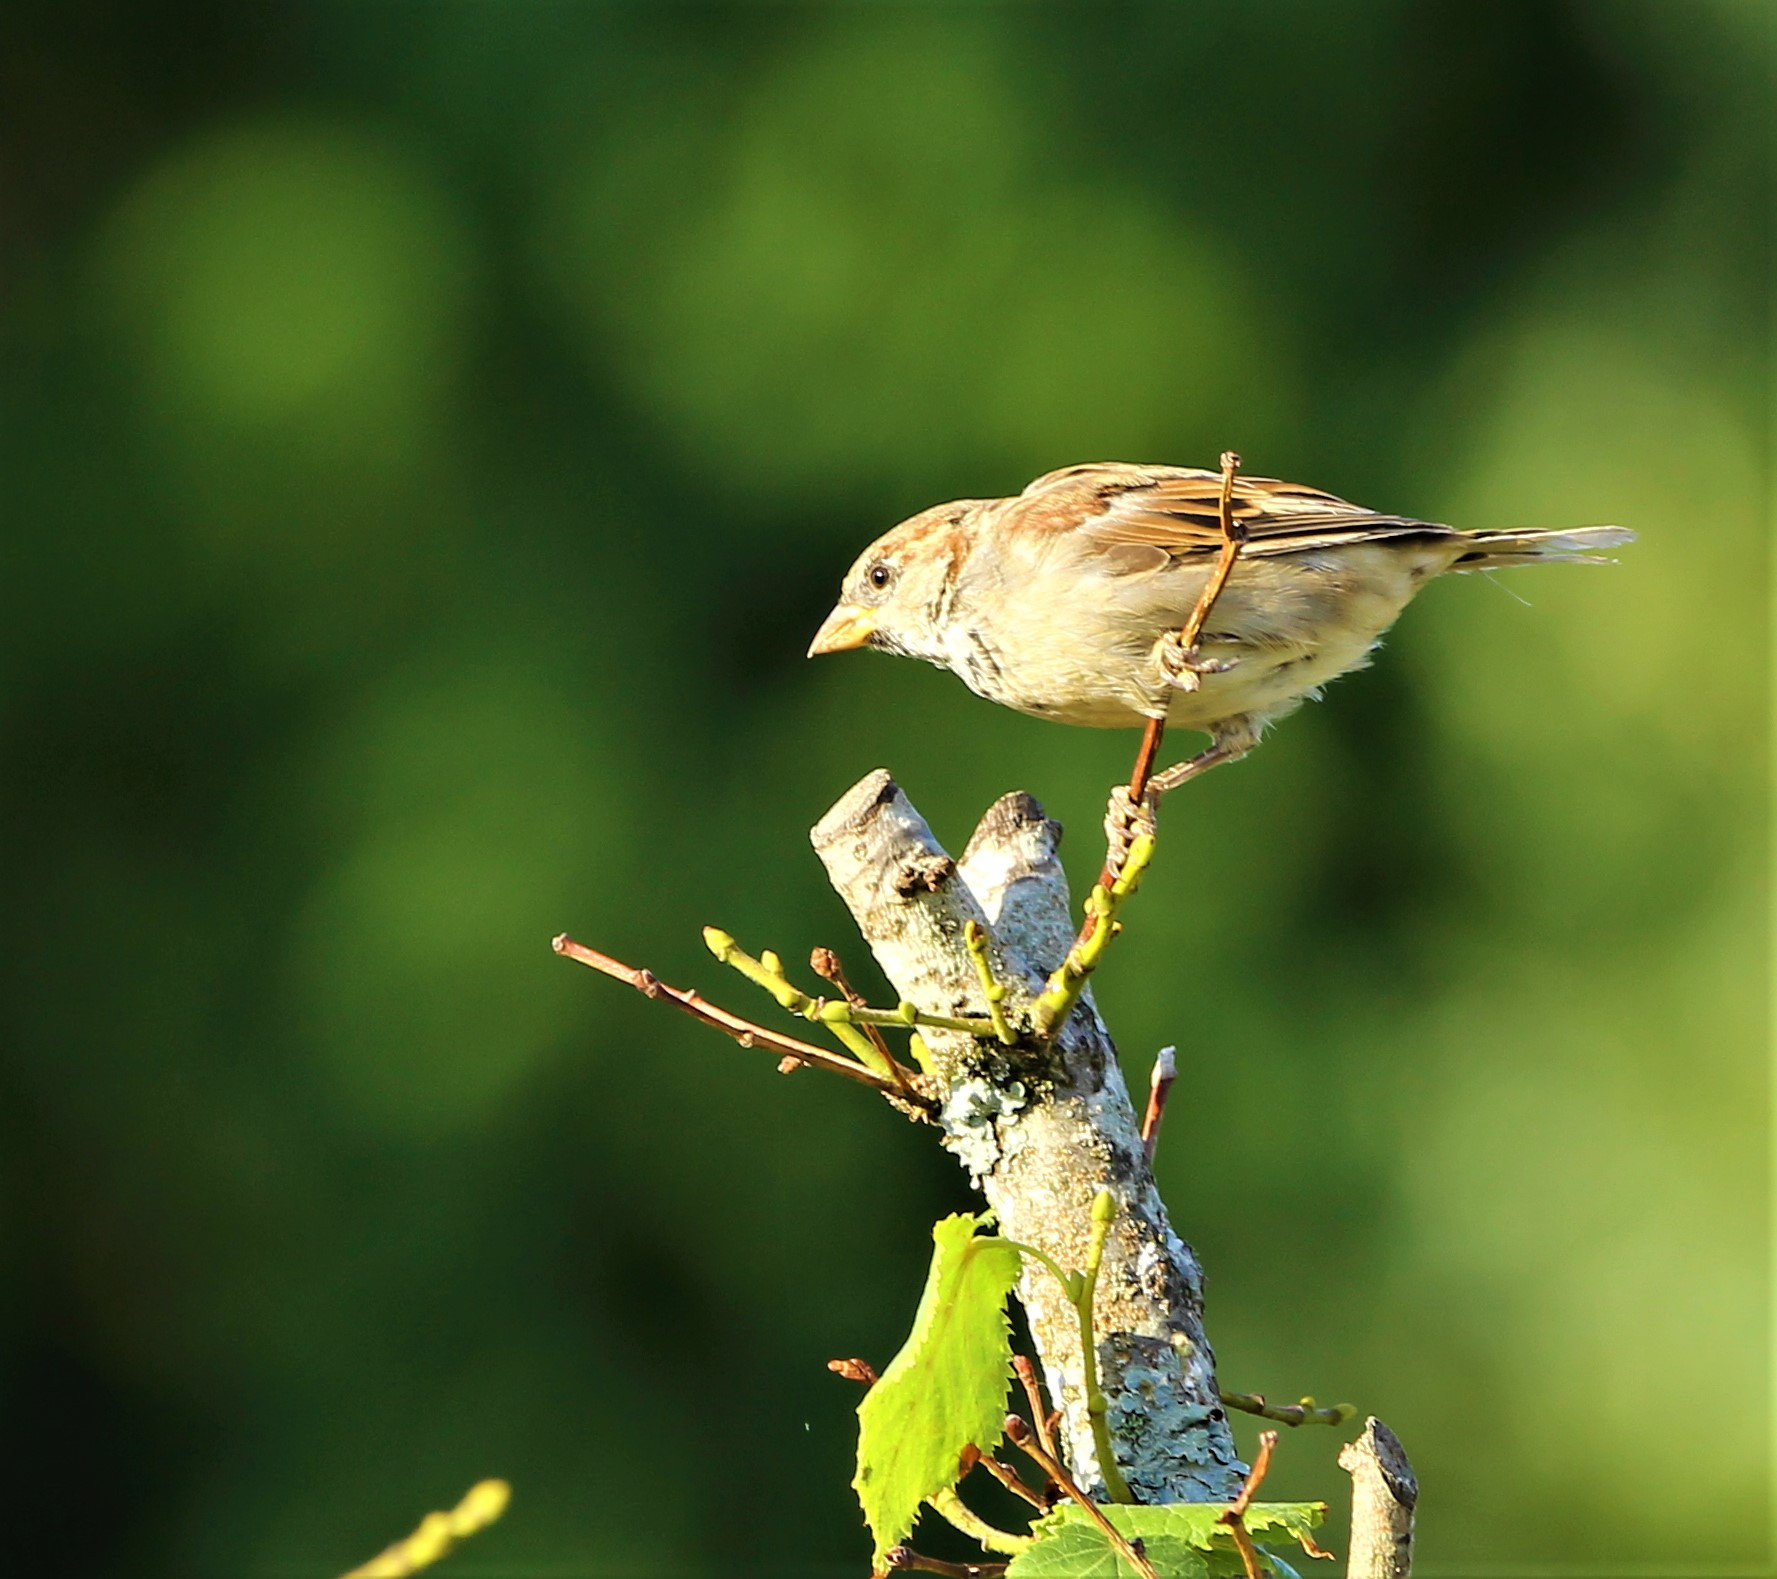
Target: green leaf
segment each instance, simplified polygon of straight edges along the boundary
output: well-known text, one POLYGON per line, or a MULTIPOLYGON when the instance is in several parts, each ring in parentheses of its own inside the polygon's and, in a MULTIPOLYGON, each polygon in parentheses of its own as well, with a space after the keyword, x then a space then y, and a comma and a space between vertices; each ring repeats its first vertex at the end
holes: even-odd
POLYGON ((1004 1303, 1020 1272, 1021 1254, 1003 1238, 976 1236, 982 1218, 958 1213, 934 1225, 934 1256, 909 1338, 860 1405, 858 1468, 853 1482, 875 1541, 875 1565, 883 1566, 887 1552, 909 1534, 925 1500, 957 1483, 963 1450, 972 1445, 987 1453, 1001 1440, 1011 1360, 1010 1328, 1004 1303))
MULTIPOLYGON (((1146 1556, 1163 1579, 1230 1579, 1245 1572, 1228 1527, 1219 1522, 1229 1503, 1193 1503, 1145 1506, 1105 1505, 1102 1510, 1121 1533, 1143 1540, 1146 1556)), ((1004 1579, 1140 1579, 1138 1575, 1078 1505, 1064 1502, 1031 1528, 1039 1544, 1014 1558, 1004 1579)), ((1294 1538, 1311 1530, 1326 1516, 1324 1503, 1254 1503, 1245 1511, 1244 1526, 1256 1538, 1268 1533, 1294 1538)), ((1282 1579, 1293 1579, 1294 1570, 1260 1546, 1259 1555, 1282 1579)))
MULTIPOLYGON (((1036 1546, 1015 1557, 1004 1579, 1142 1579, 1142 1575, 1113 1548, 1092 1524, 1070 1524, 1048 1531, 1036 1546)), ((1211 1571, 1206 1554, 1176 1541, 1146 1540, 1146 1555, 1163 1579, 1210 1579, 1211 1571)))

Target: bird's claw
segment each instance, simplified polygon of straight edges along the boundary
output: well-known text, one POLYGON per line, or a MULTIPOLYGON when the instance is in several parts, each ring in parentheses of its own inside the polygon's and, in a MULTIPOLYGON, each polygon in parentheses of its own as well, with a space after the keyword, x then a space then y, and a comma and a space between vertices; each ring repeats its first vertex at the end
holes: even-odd
POLYGON ((1226 673, 1238 665, 1238 658, 1210 659, 1204 656, 1200 643, 1185 647, 1180 632, 1174 631, 1162 638, 1159 650, 1159 662, 1161 673, 1167 684, 1181 691, 1192 692, 1199 689, 1203 675, 1226 673))
POLYGON ((1143 835, 1156 836, 1158 797, 1152 790, 1145 794, 1139 806, 1135 803, 1127 785, 1118 785, 1112 791, 1104 823, 1107 842, 1106 870, 1113 881, 1120 875, 1134 841, 1143 835))

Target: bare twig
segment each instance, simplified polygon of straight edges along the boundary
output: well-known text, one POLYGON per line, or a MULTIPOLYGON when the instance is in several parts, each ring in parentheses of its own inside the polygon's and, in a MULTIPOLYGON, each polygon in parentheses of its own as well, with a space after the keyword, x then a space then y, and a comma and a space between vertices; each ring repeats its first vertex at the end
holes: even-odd
POLYGON ((1141 1123, 1140 1134, 1146 1156, 1151 1164, 1155 1155, 1159 1131, 1169 1094, 1176 1077, 1176 1048, 1171 1045, 1162 1048, 1156 1057, 1151 1074, 1149 1099, 1141 1123))
POLYGON ((1245 1579, 1263 1579, 1256 1547, 1240 1518, 1224 1518, 1242 1561, 1245 1579))
POLYGON ((827 1050, 768 1029, 714 1005, 693 990, 670 987, 645 969, 634 968, 561 934, 553 940, 554 951, 631 986, 650 999, 666 1001, 687 1014, 723 1032, 745 1047, 759 1046, 805 1064, 825 1069, 894 1096, 900 1101, 931 1111, 933 1106, 927 1099, 907 1096, 892 1079, 827 1050))
POLYGON ((1129 787, 1131 805, 1139 808, 1147 789, 1165 730, 1165 716, 1148 719, 1132 771, 1129 787))
POLYGON ((1060 1456, 1053 1432, 1061 1411, 1048 1409, 1042 1396, 1033 1361, 1027 1355, 1015 1354, 1013 1360, 1014 1370, 1026 1394, 1032 1413, 1032 1417, 1040 1444, 1049 1458, 1058 1460, 1060 1456))
MULTIPOLYGON (((816 947, 810 953, 810 968, 818 976, 837 988, 846 1002, 855 1009, 868 1007, 867 1000, 851 986, 836 951, 826 947, 816 947)), ((862 1022, 867 1036, 884 1059, 893 1062, 893 1055, 884 1037, 874 1024, 862 1022)))
POLYGON ((1040 1512, 1047 1511, 1050 1505, 1047 1499, 1028 1485, 1012 1467, 995 1458, 983 1455, 979 1460, 979 1466, 1000 1483, 1005 1489, 1025 1501, 1040 1512))
POLYGON ((1312 1398, 1305 1398, 1295 1405, 1278 1405, 1268 1402, 1264 1395, 1221 1391, 1218 1395, 1223 1405, 1293 1427, 1309 1424, 1340 1425, 1355 1416, 1356 1410, 1354 1405, 1317 1406, 1312 1398))
POLYGON ((854 1006, 848 998, 826 1000, 806 994, 789 981, 778 954, 765 950, 757 959, 740 948, 732 936, 718 928, 705 926, 702 937, 714 957, 769 993, 786 1010, 814 1023, 825 1025, 856 1058, 879 1073, 888 1073, 908 1091, 911 1073, 885 1052, 879 1052, 881 1037, 863 1034, 870 1027, 892 1026, 903 1029, 924 1025, 964 1031, 976 1035, 995 1034, 992 1019, 926 1015, 907 1002, 887 1011, 854 1006))
POLYGON ((895 1081, 904 1094, 912 1094, 907 1072, 853 1021, 853 1012, 848 1002, 813 998, 791 983, 777 954, 767 949, 757 959, 739 948, 732 936, 717 928, 705 926, 702 936, 713 956, 768 993, 785 1009, 826 1027, 852 1056, 866 1067, 895 1081))
POLYGON ((1069 1498, 1078 1504, 1123 1558, 1144 1579, 1159 1579, 1159 1575, 1139 1545, 1117 1529, 1094 1500, 1075 1482, 1061 1463, 1045 1451, 1028 1424, 1019 1415, 1007 1415, 1005 1426, 1007 1436, 1043 1470, 1069 1498))
POLYGON ((1254 1498, 1267 1473, 1272 1454, 1278 1440, 1278 1432, 1267 1430, 1259 1434, 1259 1449, 1242 1489, 1224 1516, 1224 1521, 1242 1518, 1254 1498))
POLYGON ((1260 1432, 1259 1449, 1245 1483, 1229 1508, 1221 1515, 1219 1521, 1228 1527, 1241 1557, 1247 1579, 1262 1579, 1257 1552, 1244 1523, 1244 1516, 1265 1477, 1278 1437, 1276 1430, 1260 1432))
POLYGON ((1222 476, 1219 500, 1219 525, 1223 540, 1215 566, 1178 636, 1178 645, 1187 652, 1197 645, 1205 625, 1231 574, 1246 539, 1245 527, 1235 521, 1231 508, 1234 477, 1240 466, 1240 456, 1232 451, 1224 451, 1220 458, 1222 476))
MULTIPOLYGON (((1218 523, 1223 541, 1212 573, 1175 640, 1179 650, 1188 653, 1197 645, 1206 622, 1224 588, 1247 538, 1244 525, 1235 521, 1232 509, 1233 481, 1241 463, 1238 453, 1224 450, 1220 458, 1222 477, 1218 503, 1218 523)), ((1166 728, 1165 713, 1147 721, 1128 785, 1131 808, 1141 807, 1166 728)), ((1099 881, 1108 887, 1115 875, 1107 861, 1099 881)))

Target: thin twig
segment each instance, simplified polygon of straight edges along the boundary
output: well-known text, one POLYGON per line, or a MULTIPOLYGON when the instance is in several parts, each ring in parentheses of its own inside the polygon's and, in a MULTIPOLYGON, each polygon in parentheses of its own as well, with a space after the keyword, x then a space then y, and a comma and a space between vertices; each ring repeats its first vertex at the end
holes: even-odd
POLYGON ((1243 1517, 1254 1498, 1267 1473, 1272 1454, 1278 1440, 1278 1432, 1267 1429, 1259 1434, 1259 1449, 1244 1485, 1227 1512, 1223 1517, 1227 1519, 1243 1517))
POLYGON ((672 987, 660 981, 650 971, 630 966, 561 934, 553 940, 554 951, 631 986, 650 999, 666 1001, 692 1017, 719 1030, 745 1047, 759 1046, 814 1067, 826 1069, 932 1112, 935 1106, 927 1099, 907 1097, 892 1079, 827 1050, 768 1029, 714 1005, 694 991, 672 987))
POLYGON ((1121 928, 1116 914, 1136 890, 1156 847, 1153 836, 1145 833, 1133 839, 1120 873, 1110 885, 1096 884, 1086 899, 1086 917, 1081 929, 1063 961, 1050 976, 1031 1010, 1032 1025, 1038 1037, 1048 1042, 1058 1035, 1084 990, 1087 981, 1121 928))
POLYGON ((1178 646, 1187 653, 1198 644, 1203 629, 1232 572, 1247 537, 1245 527, 1236 523, 1231 509, 1234 478, 1240 466, 1240 456, 1232 451, 1224 451, 1220 458, 1222 474, 1218 511, 1222 542, 1214 568, 1178 636, 1178 646))
POLYGON ((1258 1556, 1253 1542, 1244 1525, 1244 1516, 1265 1477, 1279 1435, 1275 1430, 1260 1432, 1259 1449, 1245 1483, 1231 1505, 1219 1518, 1219 1522, 1228 1527, 1241 1557, 1247 1579, 1261 1579, 1258 1556))
POLYGON ((886 1053, 879 1054, 875 1043, 881 1039, 868 1039, 857 1026, 911 1027, 922 1024, 980 1035, 994 1034, 993 1022, 984 1018, 966 1019, 929 1016, 905 1002, 892 1011, 856 1008, 846 999, 826 999, 805 994, 788 979, 779 956, 766 950, 757 959, 739 948, 733 937, 720 929, 705 926, 702 937, 714 957, 769 993, 783 1008, 812 1022, 824 1025, 861 1061, 875 1069, 885 1059, 886 1067, 877 1070, 891 1075, 908 1091, 911 1073, 886 1053))
POLYGON ((381 1554, 345 1575, 343 1579, 408 1579, 447 1555, 458 1543, 499 1520, 510 1500, 510 1488, 505 1481, 489 1480, 475 1484, 452 1511, 429 1513, 413 1533, 384 1550, 381 1554))
MULTIPOLYGON (((1222 541, 1215 567, 1176 638, 1178 649, 1187 654, 1197 646, 1202 631, 1233 570, 1246 539, 1245 526, 1236 523, 1232 510, 1233 481, 1240 464, 1239 454, 1226 450, 1220 457, 1222 477, 1218 503, 1218 520, 1222 541)), ((1128 786, 1131 808, 1140 808, 1150 780, 1166 726, 1165 714, 1147 721, 1128 786)), ((1107 863, 1099 879, 1107 887, 1115 874, 1107 863)))
POLYGON ((1317 1406, 1312 1398, 1305 1398, 1295 1405, 1278 1405, 1268 1402, 1264 1395, 1221 1391, 1218 1395, 1221 1402, 1228 1407, 1294 1427, 1308 1424, 1341 1425, 1356 1415, 1354 1405, 1317 1406))
MULTIPOLYGON (((1129 804, 1133 812, 1141 807, 1151 779, 1166 726, 1166 718, 1162 716, 1148 719, 1132 771, 1128 787, 1129 804)), ((1097 880, 1099 885, 1108 888, 1117 878, 1118 870, 1113 867, 1111 852, 1107 845, 1107 855, 1097 880)), ((1088 926, 1093 924, 1089 917, 1088 926)))
POLYGON ((1166 720, 1163 716, 1148 719, 1129 782, 1131 806, 1140 806, 1152 773, 1165 730, 1166 720))
POLYGON ((1094 1500, 1074 1481, 1060 1461, 1045 1451, 1026 1422, 1019 1415, 1007 1415, 1005 1426, 1007 1436, 1043 1470, 1067 1496, 1078 1504, 1128 1564, 1136 1569, 1143 1579, 1161 1579, 1143 1550, 1113 1524, 1094 1500))
POLYGON ((891 1549, 887 1555, 887 1562, 890 1569, 923 1571, 948 1576, 952 1579, 995 1579, 1006 1572, 1009 1563, 955 1563, 918 1554, 905 1544, 891 1549))
POLYGON ((1025 1501, 1040 1512, 1047 1512, 1050 1505, 1047 1499, 1028 1485, 1012 1467, 995 1458, 983 1455, 979 1460, 979 1466, 1010 1492, 1025 1501))
POLYGON ((1125 1505, 1135 1501, 1116 1461, 1108 1430, 1108 1402, 1099 1383, 1093 1313, 1094 1296, 1108 1235, 1116 1213, 1115 1195, 1108 1189, 1101 1189, 1095 1196, 1091 1211, 1091 1226, 1085 1264, 1074 1291, 1074 1302, 1079 1316, 1082 1357, 1082 1376, 1090 1427, 1101 1474, 1110 1500, 1125 1505))
POLYGON ((937 1492, 927 1499, 932 1509, 955 1528, 975 1541, 985 1550, 1012 1555, 1028 1550, 1037 1544, 1037 1537, 1003 1530, 983 1518, 964 1502, 953 1485, 937 1492))
POLYGON ((906 1001, 892 1009, 860 1008, 834 1001, 816 1000, 825 1004, 820 1017, 830 1019, 843 1010, 845 1019, 860 1025, 902 1028, 928 1028, 957 1031, 980 1037, 995 1035, 992 1021, 986 1017, 946 1016, 919 1009, 906 1001))
POLYGON ((1263 1579, 1256 1547, 1242 1521, 1238 1518, 1230 1519, 1224 1516, 1223 1522, 1227 1524, 1241 1559, 1246 1579, 1263 1579))
MULTIPOLYGON (((867 1007, 867 1000, 851 986, 836 951, 823 946, 812 949, 810 957, 810 967, 815 974, 837 988, 846 1002, 855 1009, 867 1007)), ((893 1062, 893 1055, 885 1039, 875 1025, 863 1021, 865 1033, 885 1060, 893 1062)))
POLYGON ((1151 1164, 1155 1156, 1159 1131, 1169 1094, 1176 1077, 1176 1048, 1169 1045, 1161 1049, 1157 1055, 1151 1072, 1149 1097, 1141 1124, 1140 1135, 1147 1160, 1151 1164))
POLYGON ((701 935, 714 957, 769 993, 782 1007, 805 1018, 826 1025, 843 1047, 865 1066, 896 1081, 904 1091, 909 1090, 904 1070, 898 1072, 893 1058, 880 1053, 870 1039, 850 1021, 849 1006, 842 1002, 830 1006, 843 1012, 831 1015, 820 1012, 829 1007, 827 1001, 811 997, 789 981, 779 956, 768 950, 756 959, 739 948, 732 936, 717 928, 706 926, 701 935))
POLYGON ((1007 990, 1005 984, 996 979, 989 954, 987 929, 978 921, 970 917, 964 928, 965 947, 975 966, 982 988, 994 1034, 1003 1045, 1016 1045, 1017 1037, 1009 1025, 1001 1006, 1007 990))
POLYGON ((1029 1402, 1039 1442, 1049 1458, 1059 1459, 1059 1449, 1053 1434, 1054 1423, 1059 1417, 1059 1411, 1052 1411, 1047 1408, 1041 1392, 1033 1361, 1027 1355, 1015 1354, 1013 1358, 1014 1369, 1029 1402))

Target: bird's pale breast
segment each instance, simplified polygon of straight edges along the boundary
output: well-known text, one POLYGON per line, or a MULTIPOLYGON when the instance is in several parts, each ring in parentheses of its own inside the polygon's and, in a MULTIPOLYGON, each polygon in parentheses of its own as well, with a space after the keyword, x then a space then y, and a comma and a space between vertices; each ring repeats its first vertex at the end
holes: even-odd
POLYGON ((1164 709, 1170 724, 1203 730, 1238 714, 1273 716, 1289 710, 1322 685, 1364 663, 1369 652, 1425 580, 1448 567, 1457 552, 1449 543, 1392 541, 1251 559, 1237 565, 1212 614, 1202 656, 1233 664, 1226 672, 1204 674, 1196 691, 1177 690, 1162 678, 1157 647, 1163 636, 1183 625, 1210 571, 1202 559, 1175 564, 1155 574, 1107 576, 1065 561, 1043 567, 990 630, 959 628, 949 640, 949 666, 979 695, 1037 716, 1088 727, 1135 727, 1164 709))

